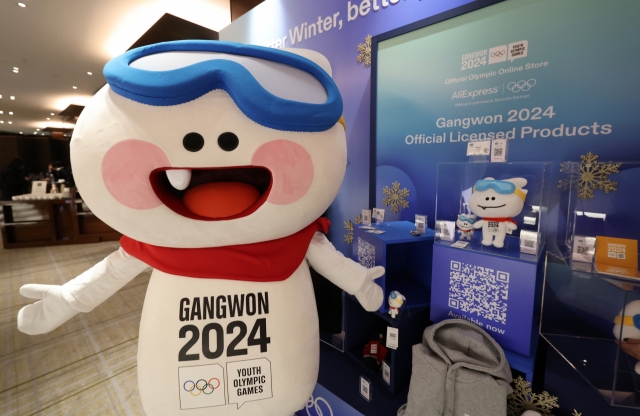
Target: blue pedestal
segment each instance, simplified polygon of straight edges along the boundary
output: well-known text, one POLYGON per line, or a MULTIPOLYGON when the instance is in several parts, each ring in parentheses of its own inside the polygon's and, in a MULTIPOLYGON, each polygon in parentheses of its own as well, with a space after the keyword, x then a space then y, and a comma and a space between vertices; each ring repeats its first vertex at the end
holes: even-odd
POLYGON ((433 253, 433 266, 431 291, 431 320, 437 322, 452 318, 466 319, 486 330, 505 349, 527 357, 533 353, 532 343, 536 329, 537 279, 539 272, 539 257, 535 262, 514 258, 488 254, 436 244, 433 253))
POLYGON ((372 234, 358 226, 354 227, 353 253, 351 258, 368 268, 379 265, 385 267, 386 273, 375 282, 382 287, 385 294, 385 301, 379 311, 383 313, 388 313, 388 304, 386 300, 391 291, 397 290, 407 298, 404 309, 429 306, 430 302, 431 271, 432 249, 434 238, 434 230, 428 229, 426 234, 415 237, 411 235, 410 231, 415 229, 414 223, 406 221, 400 221, 378 224, 375 228, 386 232, 382 234, 372 234))

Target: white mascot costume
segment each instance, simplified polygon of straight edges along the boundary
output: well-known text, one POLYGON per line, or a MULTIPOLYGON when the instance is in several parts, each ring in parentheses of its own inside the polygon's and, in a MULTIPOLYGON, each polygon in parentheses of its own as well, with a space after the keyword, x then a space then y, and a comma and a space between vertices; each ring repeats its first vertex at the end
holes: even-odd
POLYGON ((474 229, 482 228, 482 245, 503 248, 507 232, 517 229, 516 221, 512 219, 522 211, 528 190, 522 189, 527 184, 527 180, 523 178, 515 178, 503 180, 498 180, 488 177, 475 183, 472 195, 469 200, 469 208, 471 212, 482 219, 476 221, 473 225, 474 229))
POLYGON ((139 392, 147 415, 178 415, 289 416, 304 406, 316 384, 319 362, 319 329, 309 266, 358 299, 366 310, 375 311, 383 304, 383 291, 372 281, 384 273, 383 267, 367 269, 339 254, 320 230, 326 230, 327 222, 318 219, 337 195, 346 169, 346 140, 340 93, 331 78, 330 63, 321 55, 309 50, 287 51, 213 41, 183 41, 158 44, 131 50, 107 63, 104 72, 108 84, 97 93, 78 121, 71 143, 71 159, 76 182, 84 200, 98 217, 123 234, 121 248, 90 269, 62 286, 27 284, 19 290, 25 296, 41 300, 19 311, 18 328, 29 335, 50 332, 79 312, 89 312, 149 266, 154 268, 145 298, 140 327, 138 355, 139 392))
MULTIPOLYGON (((640 300, 635 300, 628 303, 623 310, 621 310, 614 320, 614 326, 613 331, 615 338, 625 340, 629 339, 640 340, 640 300)), ((635 365, 634 370, 636 374, 640 374, 640 360, 635 365)))

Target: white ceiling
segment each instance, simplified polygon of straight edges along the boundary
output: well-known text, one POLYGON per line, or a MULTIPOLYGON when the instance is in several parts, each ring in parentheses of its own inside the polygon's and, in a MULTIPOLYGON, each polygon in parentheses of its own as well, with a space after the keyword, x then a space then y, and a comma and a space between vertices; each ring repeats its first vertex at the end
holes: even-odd
POLYGON ((70 104, 85 105, 88 100, 105 82, 101 71, 107 61, 125 51, 165 13, 169 13, 202 26, 218 31, 230 23, 230 0, 0 0, 0 100, 0 131, 29 134, 48 127, 74 127, 60 124, 60 117, 56 115, 70 104), (18 2, 24 3, 27 7, 19 7, 18 2), (14 73, 14 67, 19 68, 19 73, 14 73))

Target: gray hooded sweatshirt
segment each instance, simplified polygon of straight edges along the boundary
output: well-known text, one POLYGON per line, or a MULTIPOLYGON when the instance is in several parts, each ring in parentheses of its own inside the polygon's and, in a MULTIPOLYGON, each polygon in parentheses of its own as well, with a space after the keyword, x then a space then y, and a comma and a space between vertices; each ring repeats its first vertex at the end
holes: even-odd
POLYGON ((398 416, 506 416, 507 397, 512 391, 510 384, 512 380, 510 369, 502 349, 486 332, 470 322, 458 319, 452 319, 440 322, 425 329, 422 344, 413 345, 412 374, 407 403, 399 409, 398 416))

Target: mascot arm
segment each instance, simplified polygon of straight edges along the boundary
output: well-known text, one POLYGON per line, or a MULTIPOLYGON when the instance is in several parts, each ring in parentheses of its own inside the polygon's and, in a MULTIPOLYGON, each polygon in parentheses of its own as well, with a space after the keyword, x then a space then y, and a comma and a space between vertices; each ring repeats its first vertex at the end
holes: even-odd
POLYGON ((378 266, 368 269, 346 257, 335 248, 322 233, 316 232, 308 249, 306 257, 309 263, 317 272, 348 293, 355 296, 366 311, 377 311, 383 303, 384 297, 382 289, 373 281, 384 274, 384 267, 378 266))
POLYGON ((33 304, 23 307, 18 314, 18 328, 21 332, 31 335, 42 334, 52 331, 74 316, 79 312, 89 312, 129 282, 147 267, 145 263, 131 256, 121 248, 90 269, 63 285, 28 284, 21 287, 20 292, 23 296, 40 300, 33 304))
POLYGON ((476 229, 478 229, 482 227, 484 222, 484 220, 478 220, 473 224, 473 228, 476 229))

